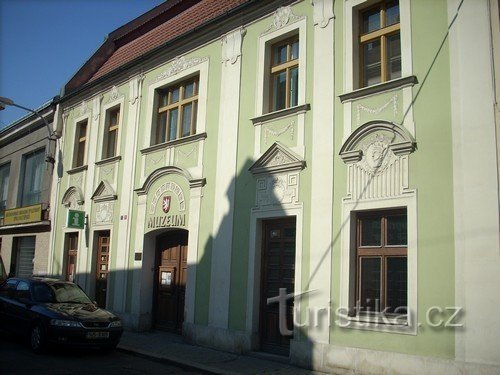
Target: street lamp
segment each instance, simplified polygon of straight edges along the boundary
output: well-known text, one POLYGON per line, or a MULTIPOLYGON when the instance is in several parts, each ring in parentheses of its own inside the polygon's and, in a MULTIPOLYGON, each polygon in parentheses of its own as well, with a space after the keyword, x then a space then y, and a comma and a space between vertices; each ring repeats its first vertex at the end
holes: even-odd
POLYGON ((0 110, 5 109, 5 106, 11 106, 19 108, 34 114, 40 118, 41 118, 47 129, 48 133, 47 142, 48 142, 45 160, 47 162, 53 164, 55 163, 55 159, 50 153, 50 141, 54 141, 58 138, 51 138, 56 133, 51 130, 50 126, 45 118, 37 111, 17 104, 11 99, 4 97, 0 97, 0 110))

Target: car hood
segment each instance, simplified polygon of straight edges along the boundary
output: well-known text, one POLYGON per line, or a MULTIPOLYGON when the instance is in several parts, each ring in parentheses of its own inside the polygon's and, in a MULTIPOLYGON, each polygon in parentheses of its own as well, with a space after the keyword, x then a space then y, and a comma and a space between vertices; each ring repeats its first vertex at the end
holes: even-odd
POLYGON ((60 315, 62 319, 67 318, 83 321, 112 321, 118 319, 114 314, 110 312, 100 308, 92 304, 61 303, 47 303, 43 306, 51 312, 60 315))

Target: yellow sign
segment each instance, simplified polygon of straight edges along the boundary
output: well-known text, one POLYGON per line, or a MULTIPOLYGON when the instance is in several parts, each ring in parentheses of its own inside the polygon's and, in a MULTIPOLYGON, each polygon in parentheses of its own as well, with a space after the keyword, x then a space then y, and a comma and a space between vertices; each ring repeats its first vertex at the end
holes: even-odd
POLYGON ((9 210, 5 210, 4 215, 4 225, 9 225, 22 224, 34 222, 37 222, 41 220, 42 207, 41 203, 37 205, 29 206, 9 210))

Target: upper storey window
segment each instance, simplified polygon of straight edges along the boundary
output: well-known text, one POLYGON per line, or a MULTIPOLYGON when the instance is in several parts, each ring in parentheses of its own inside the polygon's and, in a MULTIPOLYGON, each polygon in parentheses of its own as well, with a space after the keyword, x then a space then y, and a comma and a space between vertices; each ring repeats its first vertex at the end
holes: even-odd
POLYGON ((105 159, 113 157, 117 155, 118 147, 118 134, 120 122, 120 105, 107 111, 106 116, 106 123, 103 146, 103 151, 102 158, 105 159))
POLYGON ((158 90, 157 124, 154 144, 170 141, 195 134, 196 130, 199 81, 198 75, 189 79, 163 89, 158 90))
POLYGON ((363 87, 369 86, 401 77, 401 49, 399 1, 384 1, 360 12, 360 18, 359 22, 360 28, 359 44, 360 48, 360 86, 363 87))
POLYGON ((295 106, 298 104, 298 89, 299 67, 299 38, 298 35, 288 39, 274 44, 271 48, 272 57, 271 61, 271 86, 270 105, 271 111, 275 111, 295 106))
POLYGON ((40 150, 27 154, 23 156, 21 176, 19 198, 20 206, 26 206, 36 204, 41 202, 41 198, 44 172, 45 168, 45 149, 40 149, 40 150))
POLYGON ((74 156, 73 161, 73 168, 79 167, 85 165, 85 157, 87 136, 88 119, 78 123, 76 127, 75 144, 74 156))

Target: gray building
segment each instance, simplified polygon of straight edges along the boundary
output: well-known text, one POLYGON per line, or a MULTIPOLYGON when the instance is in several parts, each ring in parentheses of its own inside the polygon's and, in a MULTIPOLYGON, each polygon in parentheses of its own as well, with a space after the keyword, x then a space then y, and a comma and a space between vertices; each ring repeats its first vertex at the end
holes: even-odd
POLYGON ((53 134, 50 140, 48 135, 53 133, 52 126, 56 110, 55 101, 51 100, 28 115, 0 130, 0 255, 8 273, 17 276, 42 275, 47 273, 51 234, 50 203, 52 179, 57 166, 54 161, 56 146, 56 138, 53 134))

